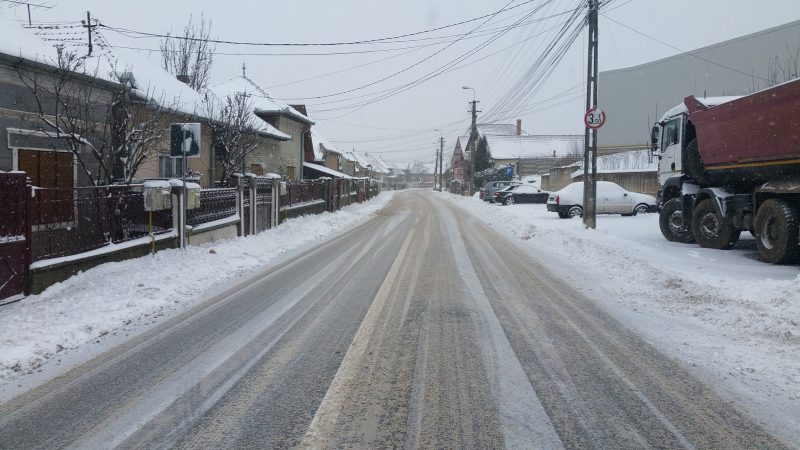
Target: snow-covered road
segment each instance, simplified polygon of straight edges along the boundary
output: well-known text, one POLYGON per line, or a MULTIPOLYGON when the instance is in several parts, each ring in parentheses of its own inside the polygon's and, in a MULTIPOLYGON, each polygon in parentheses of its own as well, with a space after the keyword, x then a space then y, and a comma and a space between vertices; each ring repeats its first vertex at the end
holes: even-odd
POLYGON ((598 216, 597 230, 585 230, 580 219, 563 220, 540 204, 504 206, 444 193, 440 196, 469 211, 495 229, 512 237, 523 249, 591 298, 601 303, 619 320, 642 334, 648 342, 681 360, 731 398, 743 404, 756 416, 765 418, 800 442, 800 290, 800 269, 796 266, 774 266, 759 261, 753 238, 745 232, 735 248, 728 251, 703 249, 698 246, 668 242, 660 235, 657 213, 633 217, 598 216))

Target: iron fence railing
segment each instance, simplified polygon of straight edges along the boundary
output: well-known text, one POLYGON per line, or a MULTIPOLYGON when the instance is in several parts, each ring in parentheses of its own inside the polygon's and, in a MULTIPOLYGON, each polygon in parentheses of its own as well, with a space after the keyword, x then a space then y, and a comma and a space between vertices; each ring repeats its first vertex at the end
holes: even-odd
POLYGON ((112 243, 119 243, 146 236, 149 232, 158 233, 170 230, 172 226, 172 216, 169 210, 150 213, 145 211, 143 195, 138 185, 116 186, 61 188, 34 188, 34 195, 31 201, 32 257, 34 261, 77 254, 93 250, 112 243))
POLYGON ((188 211, 186 224, 195 226, 234 216, 236 214, 237 188, 213 188, 211 189, 202 189, 200 192, 200 207, 188 211))

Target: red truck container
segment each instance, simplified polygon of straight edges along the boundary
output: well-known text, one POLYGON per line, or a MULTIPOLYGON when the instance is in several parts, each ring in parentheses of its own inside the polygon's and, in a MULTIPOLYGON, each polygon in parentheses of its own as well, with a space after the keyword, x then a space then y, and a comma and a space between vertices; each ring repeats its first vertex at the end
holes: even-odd
POLYGON ((757 93, 711 107, 705 105, 693 96, 685 97, 684 103, 688 111, 688 120, 694 126, 696 135, 696 152, 686 152, 683 171, 696 171, 689 174, 702 185, 728 184, 735 188, 742 188, 774 179, 800 173, 800 80, 794 80, 757 93))
POLYGON ((766 261, 774 263, 792 263, 800 259, 800 80, 795 80, 750 95, 715 104, 711 101, 690 96, 684 99, 684 104, 670 110, 653 129, 653 150, 669 168, 659 168, 662 174, 678 170, 663 182, 659 198, 661 232, 668 240, 680 242, 696 242, 703 247, 725 249, 733 247, 744 229, 755 235, 760 255, 766 261))

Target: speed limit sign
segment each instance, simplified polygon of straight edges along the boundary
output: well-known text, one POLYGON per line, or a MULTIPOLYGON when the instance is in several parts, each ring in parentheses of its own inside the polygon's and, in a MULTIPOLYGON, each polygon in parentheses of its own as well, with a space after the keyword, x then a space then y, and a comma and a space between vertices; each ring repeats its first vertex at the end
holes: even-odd
POLYGON ((596 129, 602 127, 605 122, 606 118, 605 114, 603 110, 599 108, 592 108, 586 112, 584 118, 585 126, 591 129, 596 129))

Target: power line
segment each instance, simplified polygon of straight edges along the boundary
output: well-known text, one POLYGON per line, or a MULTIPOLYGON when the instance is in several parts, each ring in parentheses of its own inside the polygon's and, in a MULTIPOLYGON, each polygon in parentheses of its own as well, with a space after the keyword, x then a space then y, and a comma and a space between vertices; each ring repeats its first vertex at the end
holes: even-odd
POLYGON ((732 71, 750 78, 757 78, 767 82, 767 79, 756 75, 752 73, 747 73, 702 57, 692 52, 686 51, 644 33, 607 16, 606 14, 601 14, 607 19, 625 28, 638 34, 686 55, 691 56, 705 62, 724 69, 732 71))
MULTIPOLYGON (((380 38, 368 39, 352 41, 334 42, 300 43, 274 43, 212 39, 206 40, 210 43, 234 45, 263 46, 330 46, 357 45, 379 43, 424 34, 469 23, 474 22, 489 17, 493 17, 502 12, 518 8, 539 0, 528 0, 512 7, 505 7, 492 13, 466 20, 442 26, 410 33, 380 38)), ((197 40, 200 38, 196 38, 181 36, 173 36, 166 34, 154 33, 134 30, 121 27, 114 27, 103 24, 100 26, 116 31, 121 31, 136 34, 146 38, 167 38, 185 40, 197 40)))

